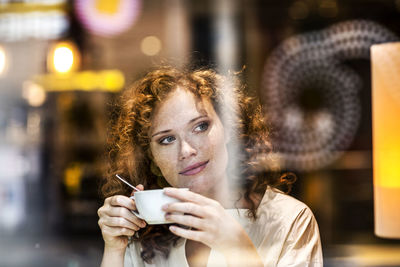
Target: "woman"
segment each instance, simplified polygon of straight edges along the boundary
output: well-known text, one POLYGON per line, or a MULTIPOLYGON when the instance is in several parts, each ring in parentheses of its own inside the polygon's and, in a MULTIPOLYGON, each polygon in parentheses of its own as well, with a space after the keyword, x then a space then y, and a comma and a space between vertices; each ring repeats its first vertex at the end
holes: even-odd
POLYGON ((102 188, 105 199, 104 205, 98 210, 100 226, 105 244, 102 266, 138 266, 322 266, 322 255, 318 227, 313 215, 306 205, 279 191, 277 187, 291 184, 295 180, 289 175, 277 176, 270 171, 273 167, 265 123, 262 118, 260 106, 254 104, 253 99, 245 95, 243 88, 210 70, 181 71, 170 67, 164 67, 149 73, 126 89, 121 97, 120 112, 112 132, 110 143, 110 165, 106 181, 102 188), (128 197, 131 193, 128 187, 112 177, 118 173, 143 190, 165 188, 163 193, 183 201, 162 207, 173 225, 148 225, 129 211, 136 209, 134 201, 128 197), (189 191, 176 190, 181 187, 189 188, 189 191))

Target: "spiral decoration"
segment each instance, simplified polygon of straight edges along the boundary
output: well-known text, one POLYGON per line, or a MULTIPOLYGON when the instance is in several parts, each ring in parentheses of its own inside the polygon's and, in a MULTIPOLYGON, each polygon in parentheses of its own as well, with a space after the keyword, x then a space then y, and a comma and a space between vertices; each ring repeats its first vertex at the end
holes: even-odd
POLYGON ((345 61, 356 59, 369 59, 369 47, 374 44, 398 40, 397 36, 384 27, 372 21, 358 20, 353 20, 336 24, 324 30, 297 35, 286 40, 272 52, 265 65, 262 79, 261 94, 265 114, 273 129, 272 141, 280 154, 284 169, 297 170, 310 170, 319 169, 329 164, 339 157, 350 145, 358 128, 361 116, 361 106, 358 94, 362 88, 362 80, 355 71, 345 65, 345 61))

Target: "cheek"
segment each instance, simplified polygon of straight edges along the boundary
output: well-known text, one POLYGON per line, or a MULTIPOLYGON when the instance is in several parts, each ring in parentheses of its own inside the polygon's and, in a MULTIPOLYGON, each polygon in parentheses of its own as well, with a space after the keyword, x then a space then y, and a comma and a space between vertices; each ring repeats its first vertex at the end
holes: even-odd
POLYGON ((155 164, 160 168, 163 175, 167 177, 171 175, 171 173, 175 172, 175 168, 176 164, 174 154, 175 153, 174 149, 170 148, 166 149, 166 148, 162 149, 153 149, 152 152, 155 164))
POLYGON ((210 153, 214 154, 215 159, 220 163, 218 164, 224 164, 226 160, 227 156, 226 139, 225 141, 224 133, 222 129, 218 129, 210 136, 209 143, 210 153))
POLYGON ((157 166, 159 167, 164 178, 172 187, 180 187, 177 174, 178 170, 177 169, 177 163, 172 157, 165 154, 161 155, 160 156, 156 162, 157 166))

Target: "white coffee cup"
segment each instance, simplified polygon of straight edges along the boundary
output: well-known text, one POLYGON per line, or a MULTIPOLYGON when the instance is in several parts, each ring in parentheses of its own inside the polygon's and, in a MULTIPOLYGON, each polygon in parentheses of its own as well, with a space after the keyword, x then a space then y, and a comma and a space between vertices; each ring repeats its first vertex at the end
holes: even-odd
MULTIPOLYGON (((157 189, 155 190, 150 190, 138 191, 134 192, 134 196, 129 197, 135 200, 135 201, 138 212, 132 210, 132 212, 138 217, 144 220, 149 224, 167 224, 172 222, 165 220, 165 213, 162 209, 163 205, 176 202, 180 202, 180 200, 171 197, 164 194, 164 189, 157 189)), ((188 190, 188 188, 180 188, 180 190, 188 190)))

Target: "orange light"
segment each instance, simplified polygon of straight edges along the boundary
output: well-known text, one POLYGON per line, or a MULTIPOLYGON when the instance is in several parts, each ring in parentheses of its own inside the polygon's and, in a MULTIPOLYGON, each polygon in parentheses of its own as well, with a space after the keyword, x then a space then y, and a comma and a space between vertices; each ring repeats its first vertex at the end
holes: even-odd
POLYGON ((372 109, 373 131, 373 159, 374 193, 375 233, 378 236, 388 238, 400 238, 400 43, 384 43, 386 44, 372 45, 371 50, 372 92, 372 109))

